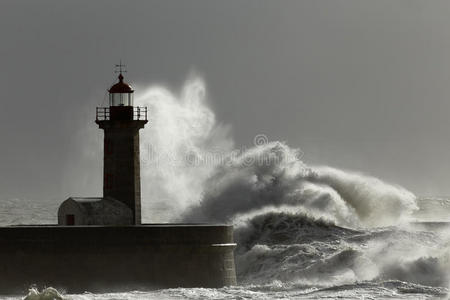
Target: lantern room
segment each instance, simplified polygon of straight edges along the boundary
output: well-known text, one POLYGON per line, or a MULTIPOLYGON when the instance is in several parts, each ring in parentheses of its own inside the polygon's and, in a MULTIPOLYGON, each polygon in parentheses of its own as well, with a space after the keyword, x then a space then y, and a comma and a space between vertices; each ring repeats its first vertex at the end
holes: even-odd
POLYGON ((112 106, 133 106, 133 95, 134 91, 131 86, 123 81, 124 78, 122 74, 120 73, 118 77, 119 81, 119 82, 115 84, 108 90, 109 92, 109 105, 112 106))

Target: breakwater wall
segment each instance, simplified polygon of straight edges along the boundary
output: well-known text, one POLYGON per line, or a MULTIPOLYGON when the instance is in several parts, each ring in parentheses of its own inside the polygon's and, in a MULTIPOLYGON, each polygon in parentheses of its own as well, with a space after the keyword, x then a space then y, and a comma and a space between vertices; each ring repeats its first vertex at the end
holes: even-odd
POLYGON ((180 224, 150 224, 134 226, 22 226, 0 227, 0 294, 21 292, 26 291, 30 285, 34 284, 40 287, 51 286, 64 289, 68 292, 80 292, 89 291, 93 292, 178 287, 208 287, 213 288, 236 284, 236 277, 233 251, 235 247, 232 226, 222 225, 180 224))

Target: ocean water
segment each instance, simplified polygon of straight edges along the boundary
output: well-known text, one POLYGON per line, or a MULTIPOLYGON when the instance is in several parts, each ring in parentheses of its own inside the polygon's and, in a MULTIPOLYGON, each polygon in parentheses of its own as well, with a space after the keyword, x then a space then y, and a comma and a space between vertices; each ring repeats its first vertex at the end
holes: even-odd
MULTIPOLYGON (((375 227, 368 229, 340 227, 327 220, 314 218, 303 213, 270 210, 238 222, 235 235, 238 246, 236 253, 236 261, 238 285, 218 289, 186 288, 94 294, 87 291, 82 294, 65 294, 63 290, 58 291, 63 299, 337 299, 447 299, 450 276, 450 225, 443 222, 445 210, 450 221, 450 210, 449 201, 444 198, 428 198, 417 200, 424 207, 416 212, 416 223, 405 223, 394 226, 375 227), (419 219, 427 216, 429 222, 434 210, 440 208, 440 223, 427 223, 419 219)), ((9 202, 2 202, 0 213, 2 217, 2 225, 24 223, 47 223, 55 217, 53 207, 37 207, 26 201, 16 199, 9 202), (24 207, 34 209, 26 215, 24 207)), ((36 293, 28 294, 28 299, 55 299, 54 294, 36 293)), ((2 295, 0 299, 24 299, 27 295, 2 295)))

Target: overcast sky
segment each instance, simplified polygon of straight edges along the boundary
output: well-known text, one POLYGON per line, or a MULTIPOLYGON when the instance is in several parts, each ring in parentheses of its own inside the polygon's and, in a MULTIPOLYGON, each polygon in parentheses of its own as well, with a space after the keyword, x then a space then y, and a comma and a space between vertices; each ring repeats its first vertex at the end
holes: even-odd
MULTIPOLYGON (((55 198, 67 196, 67 180, 77 183, 80 179, 67 174, 68 162, 77 150, 79 138, 87 128, 98 131, 100 140, 102 134, 93 122, 96 106, 103 101, 106 89, 115 81, 113 66, 121 58, 127 65, 127 79, 138 85, 161 83, 179 89, 190 72, 195 71, 204 76, 212 106, 220 122, 231 125, 236 145, 251 145, 255 134, 265 134, 272 140, 282 140, 303 150, 307 164, 327 165, 364 172, 401 185, 420 195, 450 195, 450 2, 446 0, 360 0, 194 1, 36 1, 0 0, 0 89, 0 198, 55 198)), ((101 184, 101 165, 97 165, 98 177, 101 184)))

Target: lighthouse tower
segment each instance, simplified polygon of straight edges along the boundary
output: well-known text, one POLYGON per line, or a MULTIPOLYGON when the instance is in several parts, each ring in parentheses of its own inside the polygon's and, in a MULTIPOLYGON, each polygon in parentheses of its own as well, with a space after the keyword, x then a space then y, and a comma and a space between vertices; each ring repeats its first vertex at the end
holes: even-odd
POLYGON ((122 71, 123 64, 118 64, 119 70, 118 82, 109 89, 109 107, 96 107, 96 122, 100 128, 104 130, 104 164, 103 197, 70 197, 61 204, 58 210, 58 225, 136 225, 141 224, 141 201, 140 178, 139 131, 147 122, 147 108, 133 106, 133 98, 134 92, 130 85, 124 82, 122 71))
POLYGON ((96 111, 96 122, 100 128, 104 130, 104 168, 103 197, 115 199, 123 203, 131 209, 133 215, 132 220, 132 224, 141 224, 141 197, 140 172, 139 130, 144 127, 147 122, 147 107, 137 107, 133 105, 133 99, 134 91, 130 85, 124 82, 124 78, 122 74, 122 65, 120 65, 120 72, 118 78, 118 82, 109 89, 109 107, 98 107, 96 111))

